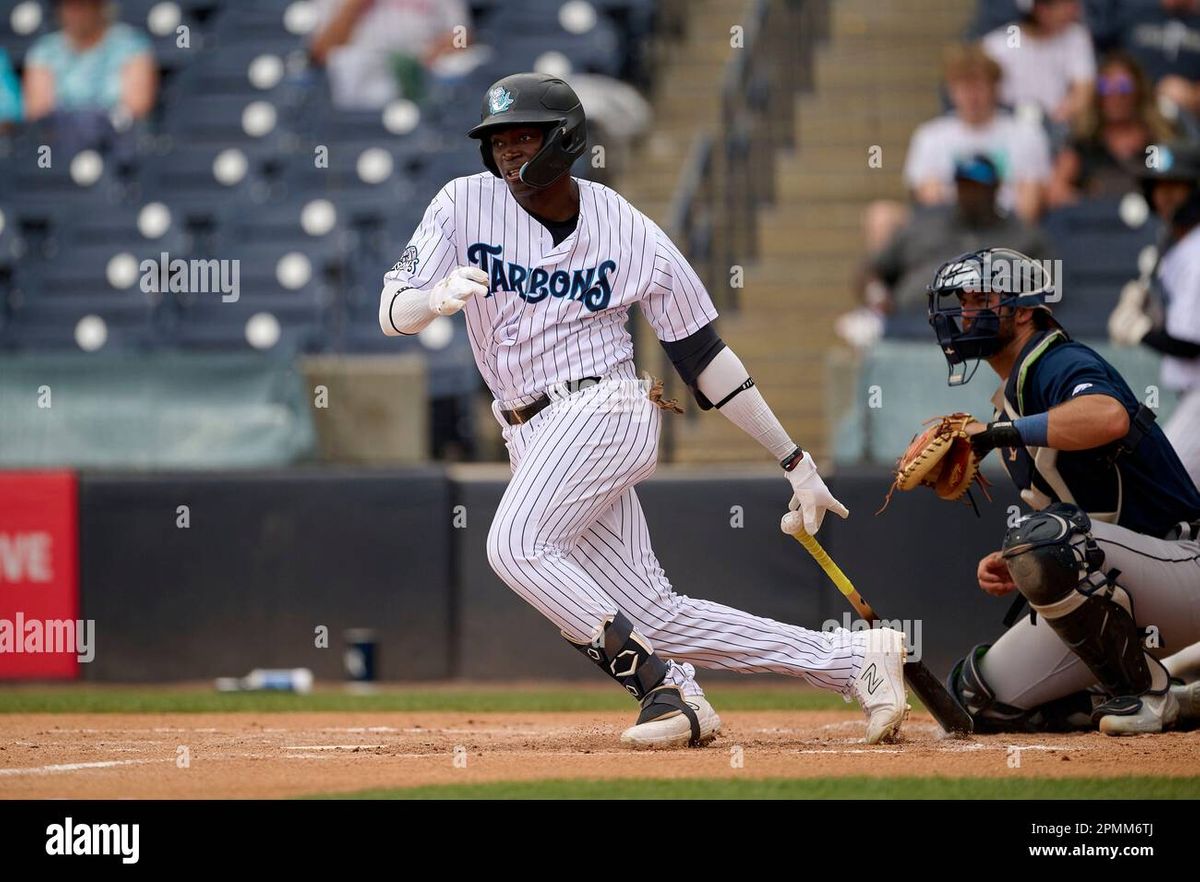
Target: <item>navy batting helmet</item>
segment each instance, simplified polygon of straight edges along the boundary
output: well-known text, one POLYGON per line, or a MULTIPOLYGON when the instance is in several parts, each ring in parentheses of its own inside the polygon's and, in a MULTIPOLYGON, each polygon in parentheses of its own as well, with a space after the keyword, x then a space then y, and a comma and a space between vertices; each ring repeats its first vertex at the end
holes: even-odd
POLYGON ((479 124, 468 132, 469 137, 479 139, 483 163, 495 176, 500 177, 487 135, 494 129, 517 125, 534 125, 544 128, 545 137, 542 147, 520 170, 520 180, 534 187, 546 187, 565 173, 586 148, 586 119, 582 105, 572 88, 562 79, 539 73, 519 73, 503 78, 492 85, 485 95, 479 124))
POLYGON ((1140 178, 1143 194, 1148 204, 1153 207, 1153 190, 1158 181, 1179 181, 1189 184, 1191 188, 1190 195, 1168 220, 1171 224, 1182 227, 1191 227, 1200 223, 1200 145, 1193 142, 1177 141, 1167 144, 1157 144, 1147 148, 1145 159, 1131 165, 1133 172, 1140 178))

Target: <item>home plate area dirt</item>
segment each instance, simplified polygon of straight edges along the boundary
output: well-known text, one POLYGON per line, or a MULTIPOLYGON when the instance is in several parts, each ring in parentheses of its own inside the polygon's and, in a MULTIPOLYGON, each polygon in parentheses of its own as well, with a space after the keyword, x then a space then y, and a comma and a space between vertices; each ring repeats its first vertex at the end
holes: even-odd
POLYGON ((621 747, 618 736, 629 723, 628 714, 587 712, 575 713, 340 713, 17 714, 0 716, 0 798, 263 798, 345 793, 369 789, 562 778, 797 778, 853 776, 1061 777, 1187 776, 1200 770, 1200 735, 1194 732, 1116 739, 1097 734, 976 736, 968 739, 947 739, 927 715, 913 714, 899 743, 873 746, 862 743, 863 723, 858 714, 820 711, 750 711, 725 714, 723 735, 705 749, 638 752, 621 747))

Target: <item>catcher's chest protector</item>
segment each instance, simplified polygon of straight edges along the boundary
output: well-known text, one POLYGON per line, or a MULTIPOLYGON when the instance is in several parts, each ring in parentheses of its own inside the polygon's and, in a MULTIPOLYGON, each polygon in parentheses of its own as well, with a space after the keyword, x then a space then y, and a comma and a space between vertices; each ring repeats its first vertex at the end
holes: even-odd
MULTIPOLYGON (((1122 490, 1121 474, 1112 458, 1088 457, 1086 474, 1077 467, 1060 468, 1059 451, 1049 447, 1016 447, 997 450, 1005 469, 1018 489, 1022 500, 1036 510, 1041 510, 1056 502, 1076 504, 1083 508, 1092 519, 1109 523, 1117 523, 1121 512, 1122 490)), ((1050 330, 1029 345, 1003 387, 999 389, 993 399, 997 418, 1005 416, 1012 420, 1026 415, 1027 388, 1038 360, 1054 347, 1070 340, 1062 330, 1050 330)))

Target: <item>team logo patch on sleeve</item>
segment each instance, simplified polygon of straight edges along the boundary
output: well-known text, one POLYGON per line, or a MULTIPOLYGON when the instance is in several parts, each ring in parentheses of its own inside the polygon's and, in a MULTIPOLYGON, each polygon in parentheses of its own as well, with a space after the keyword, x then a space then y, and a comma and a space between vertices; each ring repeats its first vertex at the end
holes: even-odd
POLYGON ((1071 393, 1072 397, 1087 389, 1091 388, 1094 385, 1091 383, 1081 383, 1074 388, 1071 393))
POLYGON ((392 272, 401 271, 409 273, 414 272, 419 262, 416 246, 411 245, 406 248, 398 262, 392 268, 392 272))

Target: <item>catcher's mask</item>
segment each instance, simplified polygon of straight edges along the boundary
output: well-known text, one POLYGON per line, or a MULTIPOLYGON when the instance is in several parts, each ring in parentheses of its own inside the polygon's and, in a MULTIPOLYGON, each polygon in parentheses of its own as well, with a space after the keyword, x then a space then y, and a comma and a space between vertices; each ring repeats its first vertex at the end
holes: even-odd
POLYGON ((468 132, 468 137, 479 140, 483 164, 497 177, 501 176, 492 155, 489 133, 497 128, 519 125, 539 125, 545 133, 543 144, 537 153, 521 167, 519 174, 522 182, 537 188, 547 187, 564 174, 586 149, 587 134, 585 113, 577 95, 571 87, 561 79, 538 73, 519 73, 503 78, 492 85, 484 96, 480 123, 468 132))
POLYGON ((1044 263, 1008 248, 991 248, 960 255, 942 264, 928 288, 929 300, 928 316, 949 367, 948 384, 954 386, 965 384, 973 377, 980 361, 997 353, 1002 347, 1000 332, 1002 319, 1011 315, 1016 308, 1041 308, 1049 315, 1048 301, 1055 293, 1052 274, 1044 263), (964 307, 964 301, 974 294, 999 294, 998 300, 987 299, 982 306, 964 307))

